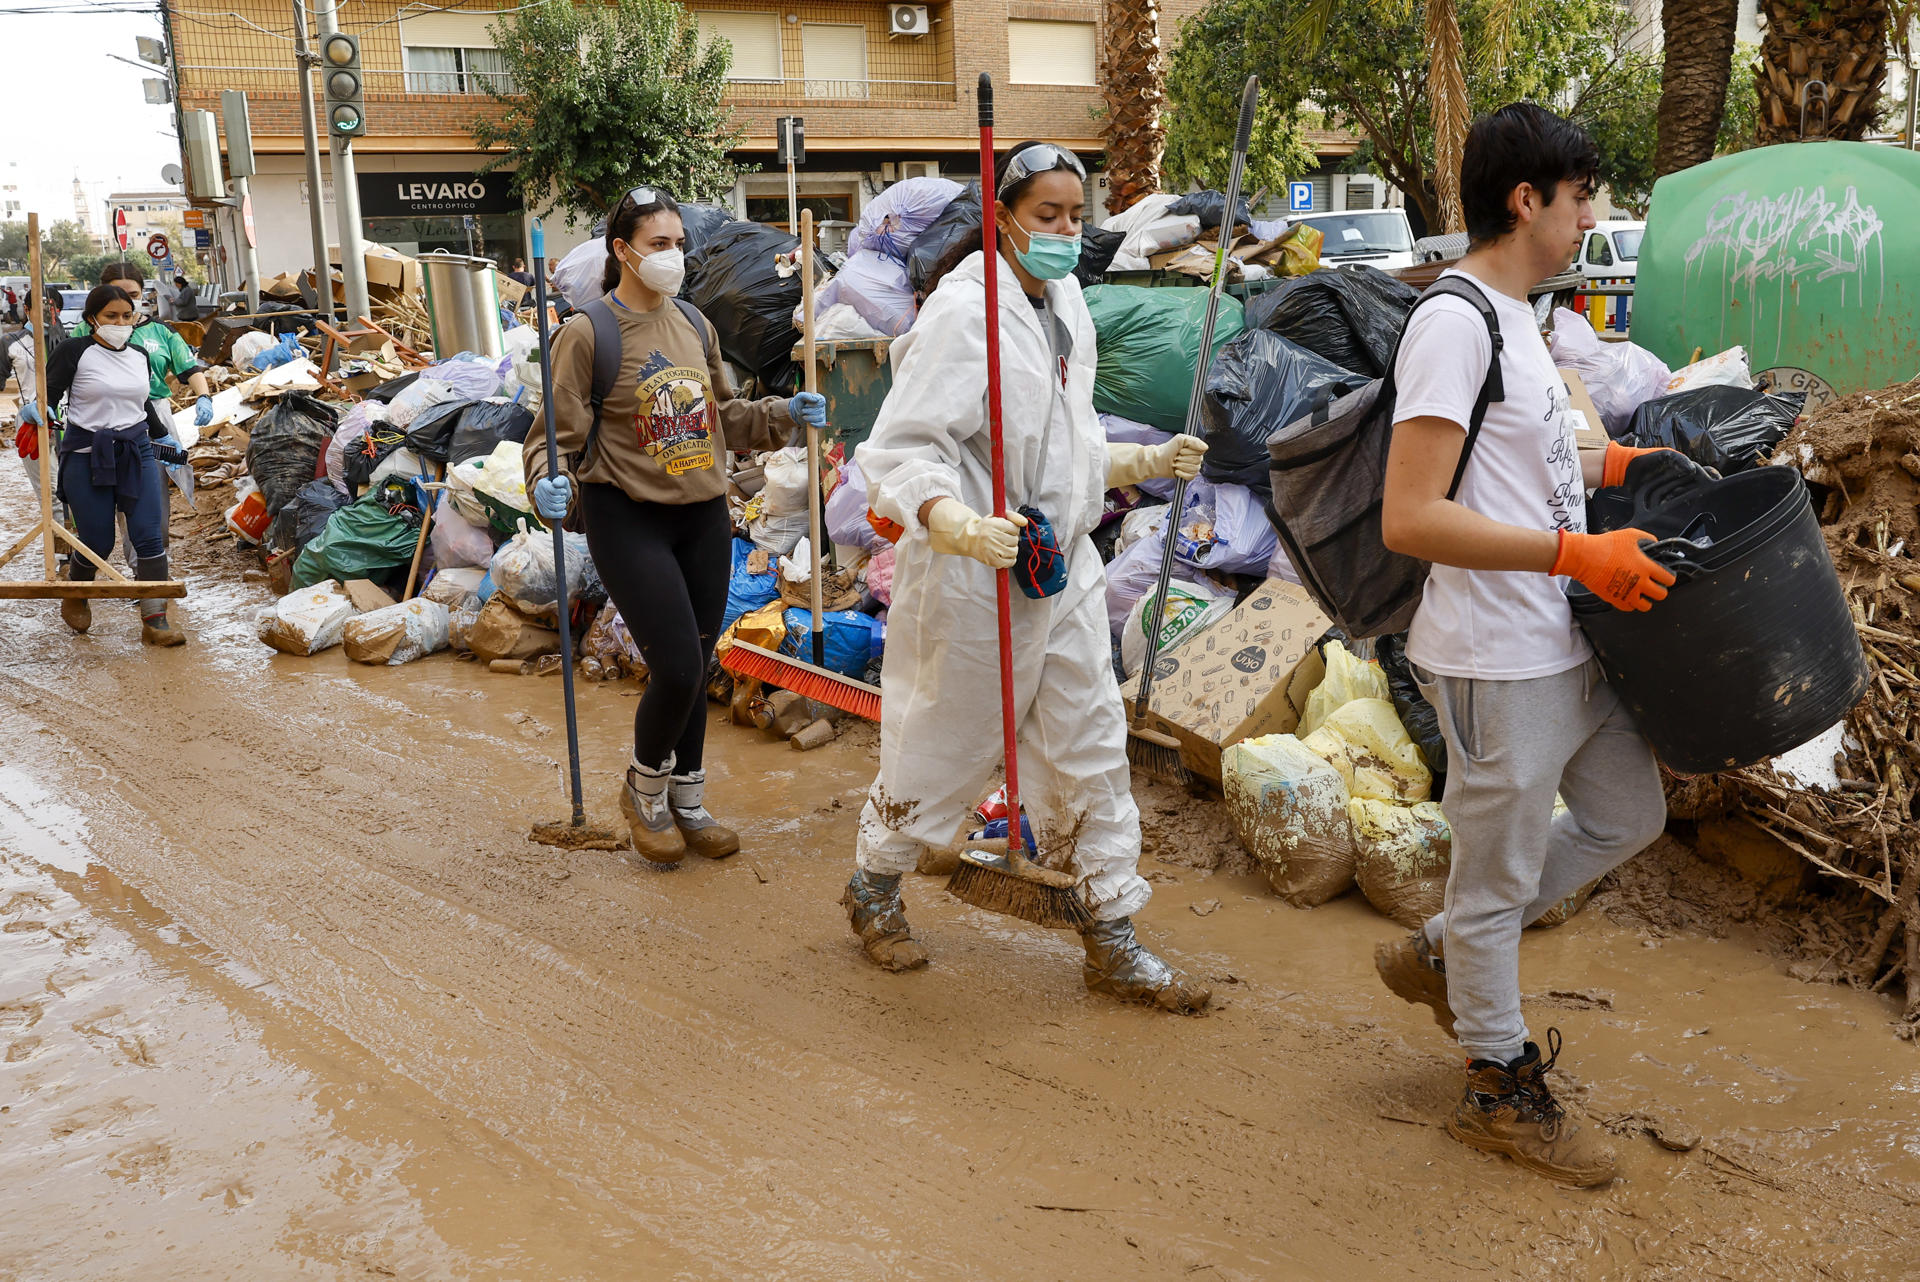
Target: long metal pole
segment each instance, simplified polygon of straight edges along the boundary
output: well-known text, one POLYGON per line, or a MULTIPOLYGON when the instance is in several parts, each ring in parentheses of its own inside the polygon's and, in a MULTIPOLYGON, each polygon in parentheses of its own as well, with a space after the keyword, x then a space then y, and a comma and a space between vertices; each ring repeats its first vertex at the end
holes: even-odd
POLYGON ((315 280, 315 304, 331 321, 332 317, 331 285, 323 209, 323 188, 317 139, 316 118, 311 77, 314 58, 309 46, 304 0, 293 0, 295 51, 308 189, 308 208, 315 280))
MULTIPOLYGON (((360 206, 350 138, 343 138, 329 130, 331 165, 348 316, 350 320, 371 315, 362 249, 360 206)), ((337 31, 335 0, 317 0, 316 15, 323 48, 327 37, 337 31)))
POLYGON ((34 384, 32 395, 38 410, 38 468, 40 480, 39 504, 44 544, 44 578, 52 582, 56 573, 56 537, 53 531, 53 509, 54 489, 51 462, 55 449, 46 389, 47 357, 50 350, 49 319, 58 310, 47 306, 39 217, 38 212, 29 212, 27 220, 29 251, 30 292, 33 304, 29 309, 34 356, 34 384))
POLYGON ((248 313, 257 313, 260 309, 260 281, 257 250, 247 226, 250 203, 250 178, 242 176, 233 179, 236 221, 240 224, 241 238, 240 242, 243 288, 246 292, 248 313))

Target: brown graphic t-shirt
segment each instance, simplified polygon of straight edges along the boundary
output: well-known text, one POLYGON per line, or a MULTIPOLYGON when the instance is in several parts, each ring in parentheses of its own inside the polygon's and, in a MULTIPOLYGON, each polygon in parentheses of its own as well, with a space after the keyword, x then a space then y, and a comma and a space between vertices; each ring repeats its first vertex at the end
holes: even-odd
MULTIPOLYGON (((622 337, 621 371, 603 406, 601 430, 593 452, 575 481, 617 484, 635 500, 679 504, 698 502, 721 495, 725 488, 724 451, 774 449, 784 444, 792 423, 783 396, 748 402, 734 398, 710 323, 705 322, 714 358, 706 361, 702 341, 681 309, 670 299, 651 312, 633 312, 609 297, 622 337)), ((557 438, 564 465, 582 453, 593 418, 591 397, 594 339, 591 321, 584 315, 565 323, 554 338, 554 397, 557 438)), ((529 482, 545 474, 544 428, 537 420, 523 451, 529 482)))

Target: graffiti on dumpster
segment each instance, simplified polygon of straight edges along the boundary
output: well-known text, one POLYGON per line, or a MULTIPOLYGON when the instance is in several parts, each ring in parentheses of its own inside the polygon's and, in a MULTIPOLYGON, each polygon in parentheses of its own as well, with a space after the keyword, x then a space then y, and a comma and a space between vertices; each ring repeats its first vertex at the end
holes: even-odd
POLYGON ((1774 323, 1781 326, 1787 308, 1798 301, 1788 292, 1801 281, 1820 282, 1839 279, 1839 305, 1867 308, 1871 290, 1873 311, 1878 314, 1884 285, 1883 221, 1873 205, 1861 205, 1855 187, 1848 186, 1840 203, 1829 197, 1824 185, 1768 196, 1757 196, 1745 191, 1719 199, 1709 210, 1704 232, 1685 253, 1686 277, 1690 286, 1697 274, 1711 280, 1710 265, 1718 265, 1718 276, 1731 296, 1747 295, 1755 311, 1752 320, 1757 334, 1761 320, 1762 286, 1777 284, 1774 323))

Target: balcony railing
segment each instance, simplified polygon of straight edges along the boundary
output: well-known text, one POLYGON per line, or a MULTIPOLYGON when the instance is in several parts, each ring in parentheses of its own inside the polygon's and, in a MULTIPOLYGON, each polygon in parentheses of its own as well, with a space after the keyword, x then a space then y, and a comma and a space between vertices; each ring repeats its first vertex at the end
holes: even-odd
POLYGON ((736 102, 780 102, 812 99, 821 100, 895 102, 951 102, 956 100, 955 85, 950 81, 888 80, 878 79, 840 80, 812 78, 790 78, 769 80, 734 79, 728 82, 727 98, 736 102))
MULTIPOLYGON (((404 71, 405 92, 415 94, 466 95, 484 96, 490 88, 509 94, 515 91, 510 72, 462 71, 404 71)), ((382 73, 390 77, 394 73, 382 73)))

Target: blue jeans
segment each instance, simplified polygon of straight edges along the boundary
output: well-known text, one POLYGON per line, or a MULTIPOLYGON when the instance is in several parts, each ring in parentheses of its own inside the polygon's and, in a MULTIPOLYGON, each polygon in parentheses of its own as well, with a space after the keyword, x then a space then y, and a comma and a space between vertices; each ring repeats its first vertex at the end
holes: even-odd
MULTIPOLYGON (((167 532, 170 515, 162 470, 152 453, 151 442, 143 438, 135 446, 141 462, 139 490, 124 510, 138 579, 166 579, 167 532)), ((105 562, 115 548, 116 514, 125 498, 113 489, 95 486, 91 478, 91 455, 71 452, 61 460, 62 491, 69 508, 78 537, 105 562)), ((98 570, 91 561, 77 554, 71 558, 71 577, 77 581, 93 581, 98 570)))

